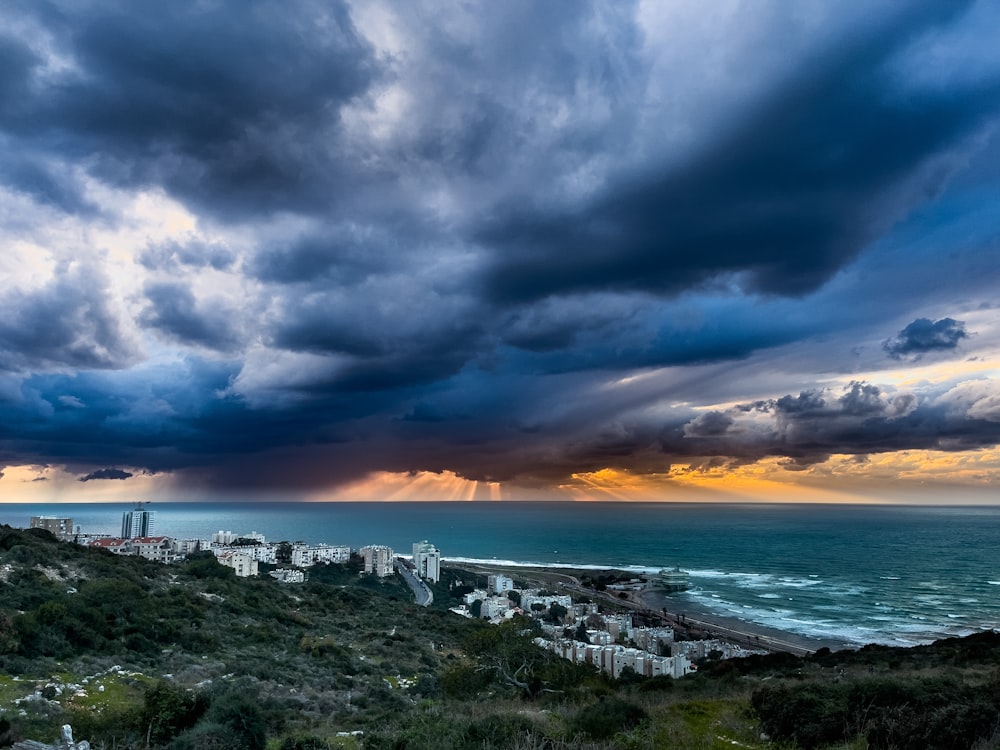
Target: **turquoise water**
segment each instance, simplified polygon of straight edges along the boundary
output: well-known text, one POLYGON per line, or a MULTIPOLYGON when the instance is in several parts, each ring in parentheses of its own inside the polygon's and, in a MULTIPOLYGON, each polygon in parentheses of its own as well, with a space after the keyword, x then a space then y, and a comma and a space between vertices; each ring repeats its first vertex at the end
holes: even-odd
MULTIPOLYGON (((677 565, 690 572, 694 589, 676 596, 678 610, 688 603, 727 615, 805 635, 861 644, 871 642, 906 645, 1000 626, 1000 507, 944 507, 575 503, 430 503, 279 503, 257 504, 183 503, 154 504, 157 534, 207 539, 215 530, 262 531, 268 538, 361 545, 380 542, 408 554, 412 543, 426 538, 437 545, 445 557, 544 565, 611 566, 646 571, 677 565)), ((71 515, 84 531, 117 533, 125 504, 0 505, 0 522, 26 527, 31 514, 71 515)))

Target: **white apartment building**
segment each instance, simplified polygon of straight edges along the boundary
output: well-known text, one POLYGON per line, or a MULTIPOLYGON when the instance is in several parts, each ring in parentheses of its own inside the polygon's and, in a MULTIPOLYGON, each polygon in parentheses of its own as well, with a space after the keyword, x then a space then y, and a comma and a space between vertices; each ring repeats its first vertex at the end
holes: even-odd
MULTIPOLYGON (((311 546, 296 544, 292 550, 291 564, 298 567, 308 567, 318 563, 346 563, 350 557, 350 546, 322 544, 311 546)), ((390 549, 390 569, 392 555, 390 549)))
POLYGON ((647 628, 643 627, 633 627, 627 635, 639 648, 652 653, 669 652, 674 641, 674 632, 672 628, 664 627, 647 628))
POLYGON ((249 555, 241 552, 236 552, 230 550, 217 555, 217 560, 222 564, 233 569, 238 577, 247 577, 257 575, 259 571, 258 562, 249 555))
POLYGON ((176 560, 177 556, 173 549, 172 541, 169 537, 163 536, 156 536, 154 537, 139 537, 131 540, 134 554, 147 559, 163 563, 168 563, 176 560))
POLYGON ((480 618, 492 620, 505 616, 509 609, 513 607, 513 602, 505 597, 491 596, 482 601, 480 612, 480 618))
POLYGON ((393 574, 393 561, 394 555, 393 551, 390 547, 382 545, 369 545, 361 548, 360 552, 364 560, 364 569, 365 573, 373 573, 379 577, 386 577, 393 574))
POLYGON ((241 536, 231 531, 227 531, 219 530, 218 532, 213 534, 211 538, 211 542, 212 546, 227 546, 241 536))
POLYGON ((204 548, 204 541, 197 539, 171 539, 171 548, 175 555, 182 557, 199 551, 204 548))
POLYGON ((474 601, 487 599, 489 595, 487 591, 480 589, 475 589, 463 596, 463 602, 467 605, 471 605, 474 601))
POLYGON ((305 575, 302 570, 279 568, 269 573, 270 576, 283 583, 303 583, 305 579, 305 575))
POLYGON ((512 578, 502 574, 491 574, 488 578, 488 586, 491 591, 497 594, 501 594, 514 589, 514 582, 512 578))
POLYGON ((440 579, 440 551, 432 544, 425 540, 412 544, 413 561, 416 575, 424 579, 437 583, 440 579))
POLYGON ((254 544, 252 545, 229 546, 228 549, 250 555, 255 560, 259 563, 276 564, 277 544, 254 544))
POLYGON ((522 593, 521 600, 521 608, 527 612, 531 609, 533 604, 541 604, 546 609, 550 608, 554 602, 568 609, 572 606, 572 601, 570 595, 540 595, 537 590, 530 590, 522 593))
POLYGON ((638 649, 626 648, 619 645, 595 645, 564 639, 554 641, 538 638, 534 641, 539 646, 577 663, 592 663, 600 670, 617 679, 626 667, 632 668, 638 675, 647 676, 666 675, 675 678, 682 677, 692 671, 691 662, 684 656, 658 656, 638 649))
POLYGON ((39 528, 48 531, 61 540, 71 540, 74 535, 74 528, 73 519, 69 517, 47 516, 32 516, 30 519, 30 528, 34 529, 39 528))

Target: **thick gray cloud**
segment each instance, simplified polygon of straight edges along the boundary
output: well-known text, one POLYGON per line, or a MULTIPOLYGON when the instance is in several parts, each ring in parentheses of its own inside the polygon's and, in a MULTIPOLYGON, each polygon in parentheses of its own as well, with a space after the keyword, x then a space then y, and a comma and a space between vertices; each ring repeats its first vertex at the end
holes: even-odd
POLYGON ((963 322, 948 318, 932 321, 926 318, 918 318, 909 324, 896 336, 883 342, 883 347, 891 358, 900 359, 910 355, 917 357, 929 352, 953 350, 957 347, 960 341, 968 336, 963 322))
POLYGON ((79 478, 80 483, 94 480, 124 480, 134 476, 131 472, 113 468, 106 468, 93 471, 79 478))
POLYGON ((225 351, 233 349, 240 341, 236 324, 237 310, 219 301, 212 301, 205 305, 200 305, 186 285, 179 283, 148 283, 143 291, 149 303, 138 317, 139 324, 156 330, 165 336, 183 343, 225 351))
POLYGON ((327 207, 337 199, 330 187, 353 177, 336 148, 339 107, 365 92, 379 73, 373 51, 358 34, 345 7, 339 3, 258 3, 249 9, 239 3, 217 2, 189 5, 164 4, 140 7, 129 3, 43 3, 26 4, 12 12, 17 22, 42 26, 51 46, 72 63, 55 73, 28 41, 5 36, 0 45, 5 65, 0 128, 36 154, 57 153, 90 163, 91 172, 116 185, 159 185, 182 198, 227 215, 247 215, 260 209, 327 207))
POLYGON ((505 301, 612 288, 671 293, 722 281, 752 292, 800 295, 814 290, 852 260, 897 217, 941 185, 942 156, 956 150, 996 114, 1000 81, 950 92, 918 91, 904 96, 894 93, 885 67, 905 43, 961 8, 957 3, 947 10, 912 12, 893 25, 859 34, 857 41, 819 57, 757 104, 726 134, 678 168, 644 171, 565 212, 544 212, 531 205, 512 205, 481 229, 481 240, 500 249, 484 281, 492 296, 505 301))
POLYGON ((135 361, 137 354, 134 343, 124 332, 120 313, 109 302, 105 291, 110 281, 97 269, 85 263, 67 263, 58 265, 51 278, 43 285, 29 290, 15 289, 0 289, 0 371, 65 366, 75 368, 99 369, 123 367, 135 361))
POLYGON ((965 38, 988 38, 1000 25, 985 3, 847 3, 835 13, 790 14, 780 2, 734 18, 677 5, 503 3, 442 7, 432 3, 227 2, 152 5, 45 1, 0 10, 0 219, 0 393, 0 461, 70 466, 78 475, 111 465, 179 473, 183 481, 220 487, 327 486, 379 471, 453 471, 467 478, 546 487, 606 467, 661 474, 677 463, 712 472, 774 456, 800 471, 835 453, 862 455, 912 448, 960 450, 998 444, 996 396, 989 386, 943 395, 933 381, 905 394, 879 384, 879 369, 970 354, 988 360, 1000 259, 995 215, 982 208, 999 200, 1000 148, 990 134, 1000 122, 1000 69, 965 38))

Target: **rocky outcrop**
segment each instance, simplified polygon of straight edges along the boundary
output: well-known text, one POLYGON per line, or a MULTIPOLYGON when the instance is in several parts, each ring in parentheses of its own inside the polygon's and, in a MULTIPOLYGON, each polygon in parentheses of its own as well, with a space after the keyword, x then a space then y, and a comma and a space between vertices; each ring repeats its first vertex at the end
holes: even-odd
POLYGON ((90 750, 90 744, 86 741, 74 742, 71 725, 67 724, 62 726, 61 737, 55 744, 46 744, 32 740, 25 740, 13 743, 13 750, 90 750))

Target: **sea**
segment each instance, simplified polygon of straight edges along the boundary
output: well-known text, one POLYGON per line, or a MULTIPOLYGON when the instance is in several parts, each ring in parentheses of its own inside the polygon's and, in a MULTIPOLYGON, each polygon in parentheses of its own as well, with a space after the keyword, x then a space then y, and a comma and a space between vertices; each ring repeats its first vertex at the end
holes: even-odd
MULTIPOLYGON (((677 566, 690 574, 692 589, 670 596, 671 608, 679 612, 689 608, 813 638, 855 646, 871 643, 906 646, 1000 627, 1000 507, 773 504, 717 504, 586 502, 298 502, 244 503, 190 502, 148 504, 155 513, 155 533, 181 538, 209 538, 214 531, 260 532, 268 539, 351 545, 386 544, 405 555, 415 541, 429 540, 441 550, 443 559, 485 564, 620 569, 646 575, 677 566)), ((118 504, 0 504, 0 523, 26 528, 32 515, 70 516, 83 532, 119 534, 122 514, 135 506, 118 504)))

